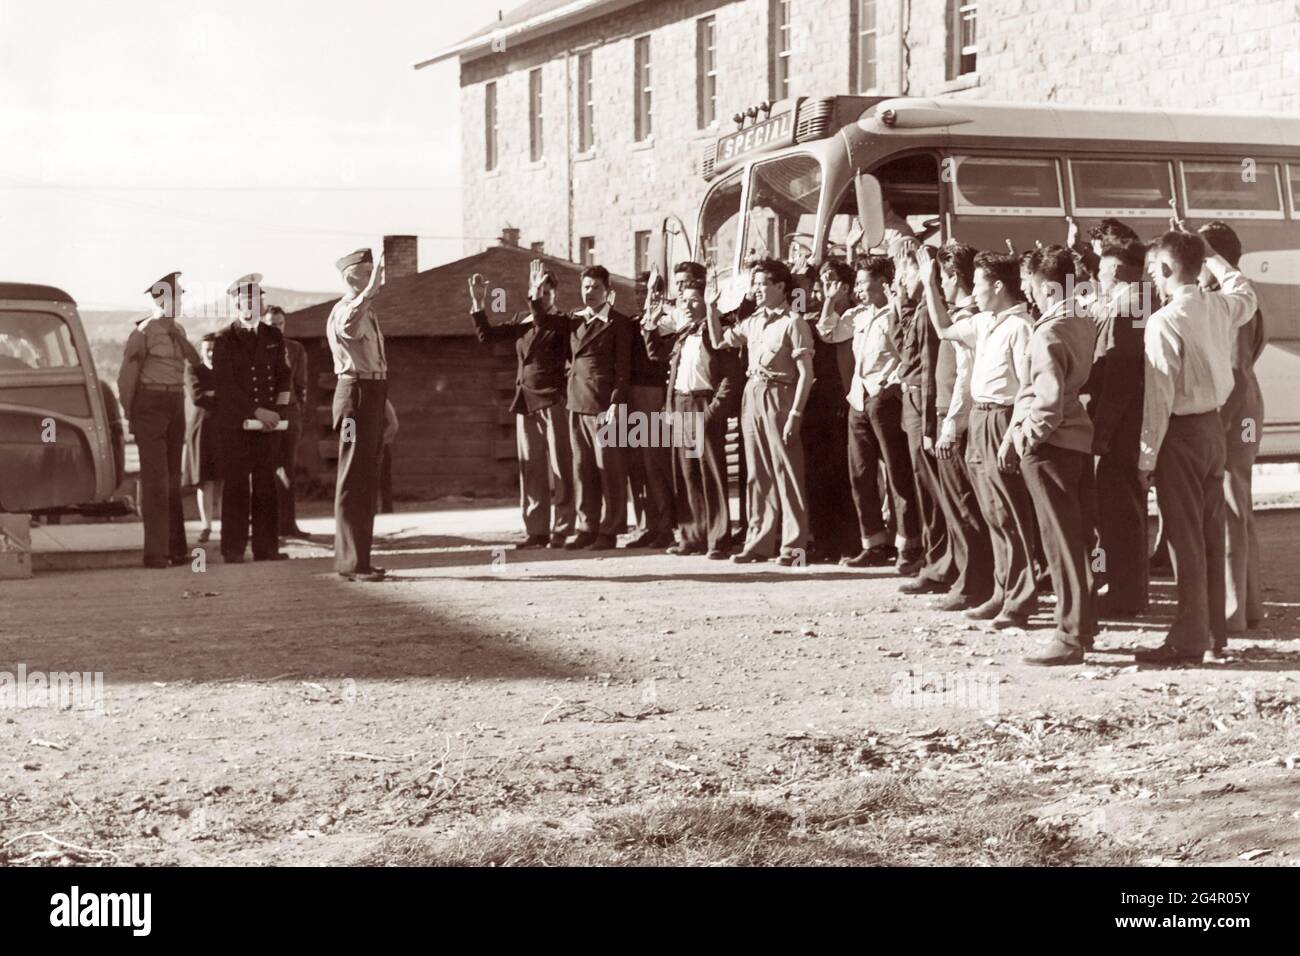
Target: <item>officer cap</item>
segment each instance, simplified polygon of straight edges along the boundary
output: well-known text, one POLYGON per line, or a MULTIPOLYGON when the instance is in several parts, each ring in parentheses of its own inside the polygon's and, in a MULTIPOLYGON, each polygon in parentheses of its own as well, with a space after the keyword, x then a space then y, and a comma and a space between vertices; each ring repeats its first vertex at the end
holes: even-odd
POLYGON ((227 289, 227 294, 231 296, 236 296, 243 290, 250 287, 259 287, 263 277, 261 273, 252 273, 241 277, 233 282, 227 289))
POLYGON ((143 292, 156 298, 179 290, 179 277, 181 274, 178 270, 165 275, 154 282, 143 292))
POLYGON ((369 248, 363 248, 355 251, 337 260, 336 265, 340 272, 344 272, 351 266, 373 262, 372 253, 369 248))

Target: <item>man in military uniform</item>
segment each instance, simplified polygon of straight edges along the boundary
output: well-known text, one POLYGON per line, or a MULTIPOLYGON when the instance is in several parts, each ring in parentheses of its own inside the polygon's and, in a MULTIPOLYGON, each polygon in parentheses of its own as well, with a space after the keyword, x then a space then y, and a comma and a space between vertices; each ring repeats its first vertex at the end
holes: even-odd
MULTIPOLYGON (((298 444, 301 438, 303 410, 307 408, 308 390, 308 360, 305 347, 300 342, 285 335, 284 342, 286 357, 290 370, 290 401, 285 415, 289 428, 280 434, 280 447, 277 467, 284 469, 278 484, 279 534, 283 537, 304 537, 304 532, 297 526, 296 515, 295 476, 298 444)), ((287 314, 280 306, 272 306, 267 310, 266 321, 284 335, 287 314)))
POLYGON ((145 291, 154 299, 154 316, 139 322, 128 338, 118 382, 119 396, 138 446, 140 466, 140 510, 144 525, 144 565, 155 569, 188 561, 181 496, 181 458, 185 435, 184 380, 185 362, 199 364, 199 355, 176 320, 180 307, 179 272, 164 276, 145 291))
POLYGON ((383 259, 376 266, 369 249, 359 249, 335 262, 349 290, 334 306, 327 321, 326 336, 332 353, 337 382, 333 405, 333 425, 340 433, 335 506, 335 563, 339 576, 352 581, 380 581, 386 572, 370 563, 380 464, 387 435, 397 429, 396 414, 387 398, 387 367, 384 339, 373 301, 383 283, 383 259))
POLYGON ((252 274, 235 281, 228 289, 238 317, 218 333, 213 344, 212 368, 217 401, 216 424, 219 430, 224 482, 222 501, 222 554, 227 563, 243 563, 251 516, 253 560, 280 560, 288 557, 278 551, 278 511, 275 473, 279 435, 276 428, 285 413, 290 397, 290 372, 281 331, 261 321, 261 274, 252 274))

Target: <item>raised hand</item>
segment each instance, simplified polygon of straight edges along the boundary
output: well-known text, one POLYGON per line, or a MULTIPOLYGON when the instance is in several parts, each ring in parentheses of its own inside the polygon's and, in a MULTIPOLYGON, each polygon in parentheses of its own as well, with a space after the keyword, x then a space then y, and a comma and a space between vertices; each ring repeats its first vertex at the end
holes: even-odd
POLYGON ((541 259, 535 259, 531 261, 529 269, 529 298, 535 300, 541 298, 541 287, 544 281, 545 273, 545 266, 541 259))
POLYGON ((1066 247, 1073 249, 1079 241, 1080 229, 1075 219, 1071 216, 1066 217, 1067 228, 1066 247))
POLYGON ((706 272, 706 282, 704 294, 706 305, 712 306, 716 306, 720 298, 721 292, 719 285, 716 267, 710 265, 706 272))
POLYGON ((1005 238, 1004 241, 1007 248, 1009 254, 1013 256, 1017 255, 1015 247, 1011 239, 1009 238, 1005 238))
POLYGON ((469 289, 472 305, 475 311, 481 310, 485 307, 488 287, 488 283, 485 277, 479 273, 474 273, 469 279, 469 289))
POLYGON ((933 278, 937 277, 938 265, 938 261, 933 250, 930 246, 922 244, 917 251, 917 262, 922 276, 927 279, 933 278))

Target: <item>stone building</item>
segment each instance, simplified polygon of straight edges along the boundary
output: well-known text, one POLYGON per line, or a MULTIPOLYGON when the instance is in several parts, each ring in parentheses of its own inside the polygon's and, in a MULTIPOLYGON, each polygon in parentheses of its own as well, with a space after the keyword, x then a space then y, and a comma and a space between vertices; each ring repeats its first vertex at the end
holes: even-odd
MULTIPOLYGON (((705 186, 698 167, 704 148, 733 127, 732 114, 762 101, 834 93, 972 97, 1023 102, 1284 111, 1300 111, 1300 7, 1292 0, 668 0, 531 0, 419 66, 455 57, 460 59, 464 235, 497 235, 506 225, 520 230, 521 244, 573 262, 600 261, 613 271, 632 276, 645 267, 652 233, 669 212, 681 216, 690 231, 705 186)), ((469 240, 467 255, 481 247, 469 240)))

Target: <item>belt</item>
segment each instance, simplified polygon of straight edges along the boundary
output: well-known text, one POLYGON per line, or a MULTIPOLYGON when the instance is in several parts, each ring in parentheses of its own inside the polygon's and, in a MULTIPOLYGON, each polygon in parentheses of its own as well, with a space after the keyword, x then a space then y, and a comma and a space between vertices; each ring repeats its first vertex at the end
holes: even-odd
POLYGON ((170 393, 183 394, 184 390, 184 385, 168 385, 149 383, 140 383, 139 387, 144 390, 170 393))
POLYGON ((369 380, 386 380, 387 376, 386 372, 365 372, 349 371, 338 374, 340 379, 369 380))
POLYGON ((673 393, 676 395, 697 398, 710 398, 714 395, 716 390, 705 390, 683 391, 678 390, 673 393))
POLYGON ((906 383, 901 383, 902 388, 910 390, 919 392, 923 390, 923 387, 918 385, 913 385, 906 383))
POLYGON ((748 371, 747 376, 750 383, 758 382, 767 385, 789 387, 793 387, 795 383, 772 377, 762 371, 748 371))
POLYGON ((973 405, 976 409, 985 410, 1010 409, 1014 406, 1010 404, 1005 404, 993 402, 977 402, 973 405))

